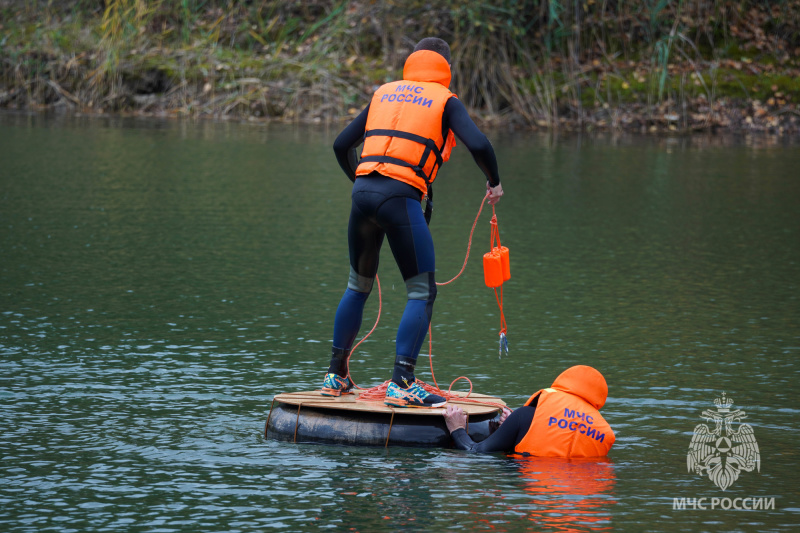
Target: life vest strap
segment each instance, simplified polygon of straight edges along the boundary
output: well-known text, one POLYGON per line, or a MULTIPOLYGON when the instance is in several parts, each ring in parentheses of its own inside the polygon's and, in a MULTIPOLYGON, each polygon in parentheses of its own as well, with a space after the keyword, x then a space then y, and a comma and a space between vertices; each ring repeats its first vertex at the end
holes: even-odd
POLYGON ((432 216, 433 206, 433 201, 432 199, 433 195, 433 191, 432 184, 428 183, 427 186, 427 197, 426 204, 424 212, 424 216, 427 225, 430 225, 430 221, 432 216))
POLYGON ((441 151, 433 140, 416 134, 400 130, 384 129, 374 129, 366 132, 364 137, 378 136, 395 137, 416 142, 423 145, 427 148, 421 159, 421 164, 427 160, 429 154, 433 152, 436 158, 437 165, 441 167, 443 160, 441 151))
POLYGON ((435 156, 436 161, 430 172, 433 176, 438 166, 440 169, 444 161, 441 151, 433 140, 416 134, 400 130, 384 129, 373 129, 365 132, 365 138, 375 136, 395 137, 425 145, 425 149, 420 159, 419 163, 415 165, 401 159, 389 156, 383 155, 366 156, 360 159, 359 163, 364 162, 368 162, 387 163, 410 168, 425 182, 427 190, 427 198, 424 215, 426 223, 430 224, 433 207, 432 197, 433 193, 430 176, 425 174, 424 167, 431 153, 435 156))
POLYGON ((384 129, 374 129, 366 132, 365 137, 379 136, 400 138, 421 144, 426 147, 418 164, 414 165, 397 158, 389 158, 389 156, 367 156, 360 161, 369 162, 379 162, 396 164, 410 168, 430 186, 430 177, 424 173, 423 169, 431 153, 435 156, 436 162, 430 171, 432 176, 438 166, 440 169, 444 161, 441 151, 433 140, 416 134, 400 130, 384 129), (384 157, 388 160, 379 160, 374 158, 384 157))
POLYGON ((410 168, 421 178, 429 185, 429 180, 422 169, 419 165, 415 165, 401 159, 389 156, 365 156, 360 159, 358 163, 370 162, 387 163, 410 168))

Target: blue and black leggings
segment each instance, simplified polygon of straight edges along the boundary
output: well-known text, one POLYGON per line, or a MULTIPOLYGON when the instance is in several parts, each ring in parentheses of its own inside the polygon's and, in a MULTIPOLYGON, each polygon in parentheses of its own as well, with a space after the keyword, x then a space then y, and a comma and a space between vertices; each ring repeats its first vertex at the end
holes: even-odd
POLYGON ((346 359, 360 329, 364 305, 371 291, 378 268, 380 250, 385 236, 406 284, 408 299, 397 333, 395 370, 392 378, 401 385, 403 377, 410 383, 413 379, 414 366, 427 332, 436 295, 435 272, 435 257, 432 237, 423 215, 420 203, 420 191, 412 186, 376 173, 356 179, 352 192, 352 203, 348 231, 349 252, 351 269, 347 288, 338 306, 334 323, 333 356, 330 371, 345 376, 347 372, 346 359))

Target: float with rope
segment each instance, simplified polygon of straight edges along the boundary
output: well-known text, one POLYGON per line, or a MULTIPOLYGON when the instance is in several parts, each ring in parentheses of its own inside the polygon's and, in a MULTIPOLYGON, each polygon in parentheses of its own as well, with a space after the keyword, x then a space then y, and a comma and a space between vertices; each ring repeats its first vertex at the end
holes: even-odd
MULTIPOLYGON (((293 392, 279 394, 274 397, 265 427, 265 438, 296 443, 317 443, 368 446, 446 447, 450 445, 450 436, 443 417, 444 408, 425 409, 411 408, 397 408, 383 403, 389 381, 370 388, 360 388, 348 374, 354 386, 352 393, 338 397, 324 396, 318 391, 293 392)), ((446 391, 439 387, 433 371, 431 329, 429 325, 428 337, 430 368, 433 385, 416 380, 427 391, 446 398, 449 404, 456 404, 468 415, 467 432, 478 443, 488 437, 506 405, 501 398, 472 392, 472 382, 465 376, 457 377, 446 391), (469 392, 453 391, 453 385, 460 380, 469 382, 469 392)), ((502 283, 510 278, 509 249, 501 244, 495 208, 492 204, 490 251, 483 255, 484 283, 494 290, 500 312, 499 355, 508 354, 507 328, 503 307, 502 283)), ((488 192, 482 201, 470 232, 465 260, 458 274, 448 281, 436 284, 441 286, 453 283, 464 271, 468 261, 474 232, 486 201, 489 197, 488 192)), ((371 334, 379 323, 382 306, 380 279, 376 276, 379 300, 378 315, 372 329, 351 349, 351 355, 371 334)))

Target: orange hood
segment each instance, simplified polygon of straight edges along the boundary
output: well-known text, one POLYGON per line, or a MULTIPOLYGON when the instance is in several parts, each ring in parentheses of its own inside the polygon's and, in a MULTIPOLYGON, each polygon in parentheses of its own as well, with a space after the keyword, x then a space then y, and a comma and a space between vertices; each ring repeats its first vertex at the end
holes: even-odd
POLYGON ((597 409, 599 409, 605 404, 608 393, 608 387, 605 379, 599 371, 589 366, 582 365, 578 365, 567 369, 558 376, 553 383, 552 388, 579 396, 597 409))
POLYGON ((407 59, 404 65, 403 76, 403 80, 425 82, 437 82, 445 87, 449 87, 451 76, 450 66, 445 58, 439 54, 435 52, 427 50, 420 50, 411 54, 407 59))

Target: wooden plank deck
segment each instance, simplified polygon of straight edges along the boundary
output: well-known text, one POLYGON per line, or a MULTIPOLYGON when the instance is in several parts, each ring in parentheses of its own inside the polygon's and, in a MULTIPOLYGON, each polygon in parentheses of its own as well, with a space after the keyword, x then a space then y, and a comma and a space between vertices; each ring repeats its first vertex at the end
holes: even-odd
MULTIPOLYGON (((361 391, 355 390, 353 394, 348 394, 338 397, 323 396, 319 391, 303 391, 277 394, 274 398, 274 402, 292 405, 328 409, 382 413, 402 412, 404 414, 424 416, 442 416, 445 407, 432 409, 408 408, 401 408, 389 406, 380 401, 356 401, 361 391)), ((452 399, 448 403, 458 405, 470 416, 490 414, 499 410, 498 406, 452 399)), ((474 392, 469 395, 469 399, 506 405, 504 401, 499 398, 474 392)), ((452 394, 463 398, 467 396, 467 392, 452 392, 452 394)))

